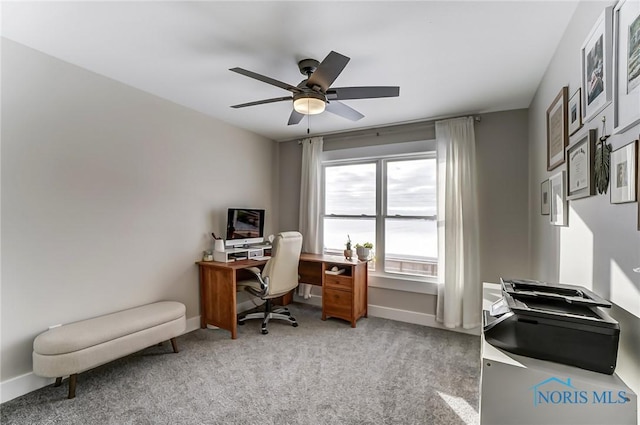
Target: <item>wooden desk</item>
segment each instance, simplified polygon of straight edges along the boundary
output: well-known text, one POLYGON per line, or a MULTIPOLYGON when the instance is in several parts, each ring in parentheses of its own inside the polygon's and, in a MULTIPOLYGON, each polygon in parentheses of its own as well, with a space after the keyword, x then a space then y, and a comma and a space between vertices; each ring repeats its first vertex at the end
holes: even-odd
MULTIPOLYGON (((356 321, 361 317, 367 317, 368 283, 367 263, 355 260, 349 261, 342 257, 303 253, 300 257, 299 268, 300 282, 322 286, 322 321, 331 316, 350 321, 352 327, 356 327, 356 321), (342 274, 338 275, 324 273, 335 266, 346 271, 342 274)), ((228 263, 198 261, 200 280, 201 329, 211 325, 230 331, 232 339, 237 339, 237 315, 236 282, 253 277, 246 269, 250 267, 263 267, 267 260, 244 260, 228 263)))
POLYGON ((300 258, 299 267, 300 282, 322 286, 322 321, 329 317, 334 317, 347 320, 351 323, 351 327, 355 328, 357 319, 368 316, 368 277, 367 262, 361 262, 357 260, 347 260, 343 257, 303 253, 300 258), (335 266, 346 271, 342 274, 338 275, 325 273, 335 266))

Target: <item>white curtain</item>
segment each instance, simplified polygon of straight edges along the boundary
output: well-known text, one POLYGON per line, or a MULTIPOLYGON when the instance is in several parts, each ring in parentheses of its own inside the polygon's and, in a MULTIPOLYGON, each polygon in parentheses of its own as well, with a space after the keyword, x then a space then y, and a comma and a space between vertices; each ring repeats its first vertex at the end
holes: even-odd
POLYGON ((479 326, 481 321, 482 284, 480 280, 478 243, 479 239, 476 180, 474 118, 468 117, 436 122, 437 161, 438 167, 438 224, 439 258, 438 271, 439 279, 437 303, 437 320, 449 328, 463 327, 467 329, 479 326))
MULTIPOLYGON (((299 218, 299 230, 303 237, 303 252, 322 254, 320 226, 321 167, 323 144, 323 137, 313 137, 301 140, 302 148, 302 161, 299 218)), ((306 299, 310 298, 310 294, 312 285, 301 283, 298 290, 298 294, 306 299)))

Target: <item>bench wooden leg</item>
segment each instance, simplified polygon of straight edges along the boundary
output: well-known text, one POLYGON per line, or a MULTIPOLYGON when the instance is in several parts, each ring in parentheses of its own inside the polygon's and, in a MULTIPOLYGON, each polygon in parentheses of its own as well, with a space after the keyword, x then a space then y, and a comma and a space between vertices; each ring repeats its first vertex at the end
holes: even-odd
POLYGON ((59 387, 62 383, 62 377, 57 377, 55 382, 54 387, 59 387))
POLYGON ((71 374, 69 378, 69 388, 68 399, 72 399, 75 398, 75 394, 77 378, 77 374, 71 374))
POLYGON ((170 339, 174 353, 178 353, 179 351, 177 345, 176 339, 174 338, 172 338, 170 339))

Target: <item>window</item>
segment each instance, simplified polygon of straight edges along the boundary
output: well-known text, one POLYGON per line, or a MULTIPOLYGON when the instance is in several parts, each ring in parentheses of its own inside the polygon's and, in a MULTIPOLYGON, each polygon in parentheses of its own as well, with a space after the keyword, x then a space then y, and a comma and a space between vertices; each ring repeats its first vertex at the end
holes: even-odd
POLYGON ((436 178, 436 160, 433 154, 381 157, 366 160, 330 161, 324 164, 324 196, 323 239, 325 253, 342 255, 348 235, 354 244, 368 242, 374 243, 375 260, 370 263, 370 269, 382 273, 429 277, 437 276, 437 263, 436 178))

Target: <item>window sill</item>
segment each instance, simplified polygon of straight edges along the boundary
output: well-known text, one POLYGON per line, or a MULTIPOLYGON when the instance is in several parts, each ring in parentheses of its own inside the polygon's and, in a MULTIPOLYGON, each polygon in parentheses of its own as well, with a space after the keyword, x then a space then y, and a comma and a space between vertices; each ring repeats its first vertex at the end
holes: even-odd
POLYGON ((386 274, 381 274, 373 272, 369 274, 369 287, 395 290, 416 293, 433 295, 437 295, 437 282, 432 279, 397 276, 386 274))

